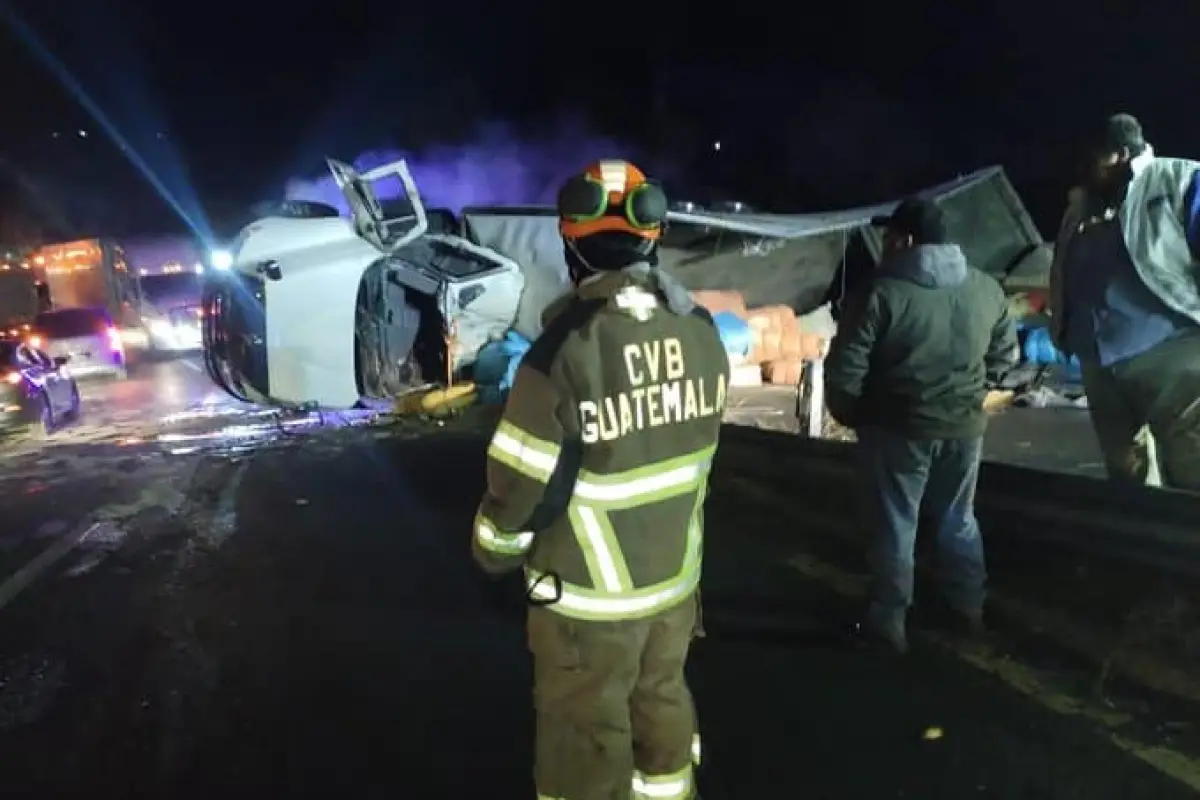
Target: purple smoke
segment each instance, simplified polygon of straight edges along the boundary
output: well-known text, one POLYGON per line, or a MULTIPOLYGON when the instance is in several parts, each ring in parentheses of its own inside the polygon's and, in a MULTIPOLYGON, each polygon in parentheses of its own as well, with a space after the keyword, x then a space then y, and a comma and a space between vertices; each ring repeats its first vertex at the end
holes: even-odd
MULTIPOLYGON (((596 136, 579 123, 562 123, 550 133, 539 136, 518 136, 506 125, 488 125, 474 141, 461 144, 437 146, 418 151, 384 149, 360 154, 351 163, 361 172, 402 158, 406 160, 424 202, 431 207, 445 207, 457 211, 469 206, 540 204, 552 203, 558 187, 568 175, 603 157, 637 160, 636 152, 610 138, 596 136)), ((323 202, 347 213, 346 205, 331 176, 327 175, 313 179, 292 178, 287 182, 285 190, 287 199, 323 202)), ((402 193, 398 179, 377 183, 375 189, 380 199, 390 199, 402 193)))

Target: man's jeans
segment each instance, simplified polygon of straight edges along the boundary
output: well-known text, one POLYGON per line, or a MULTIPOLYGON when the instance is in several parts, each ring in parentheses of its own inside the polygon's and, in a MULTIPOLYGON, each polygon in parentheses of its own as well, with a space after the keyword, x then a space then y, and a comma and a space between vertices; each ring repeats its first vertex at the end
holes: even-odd
POLYGON ((985 597, 986 570, 982 538, 974 512, 974 499, 982 451, 983 438, 918 440, 877 428, 859 429, 859 464, 870 543, 872 575, 869 622, 882 630, 902 634, 907 610, 912 603, 916 536, 924 498, 924 511, 937 523, 940 586, 951 609, 968 616, 981 614, 985 597))

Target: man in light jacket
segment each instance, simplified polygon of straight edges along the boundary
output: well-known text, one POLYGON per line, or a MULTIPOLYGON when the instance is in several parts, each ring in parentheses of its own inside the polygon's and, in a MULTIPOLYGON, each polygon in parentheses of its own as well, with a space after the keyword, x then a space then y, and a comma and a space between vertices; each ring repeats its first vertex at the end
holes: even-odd
POLYGON ((1200 161, 1156 157, 1137 120, 1126 113, 1111 116, 1093 141, 1087 181, 1072 191, 1056 241, 1050 279, 1050 310, 1053 337, 1062 351, 1079 356, 1093 424, 1111 478, 1145 484, 1152 467, 1145 444, 1155 442, 1164 486, 1200 491, 1200 265, 1196 259, 1200 248, 1200 161))

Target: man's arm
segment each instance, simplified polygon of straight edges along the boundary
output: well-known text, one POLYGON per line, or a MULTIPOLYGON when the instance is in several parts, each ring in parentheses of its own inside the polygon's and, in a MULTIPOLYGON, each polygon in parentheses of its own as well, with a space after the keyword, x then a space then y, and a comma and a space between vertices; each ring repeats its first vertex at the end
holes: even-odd
POLYGON ((1184 225, 1190 249, 1194 259, 1200 260, 1200 170, 1197 170, 1193 175, 1184 196, 1184 225))
POLYGON ((1066 343, 1065 338, 1067 326, 1068 307, 1063 274, 1068 246, 1075 233, 1087 201, 1085 189, 1075 186, 1068 193, 1067 205, 1054 241, 1048 289, 1049 289, 1046 311, 1050 319, 1050 329, 1052 340, 1059 349, 1066 352, 1066 343))
POLYGON ((532 544, 546 510, 556 499, 548 488, 553 477, 556 485, 561 482, 560 465, 565 432, 559 421, 563 400, 557 387, 546 373, 523 362, 517 373, 501 420, 487 451, 487 488, 476 516, 472 548, 474 558, 485 571, 495 574, 514 570, 521 565, 532 544))
POLYGON ((857 409, 870 365, 872 352, 879 335, 881 323, 880 302, 877 292, 867 288, 853 294, 847 298, 845 309, 825 362, 825 396, 830 413, 840 423, 848 427, 856 427, 857 409))
POLYGON ((985 368, 989 379, 998 380, 1018 363, 1020 354, 1015 322, 1012 316, 1009 302, 1002 289, 997 292, 998 309, 995 322, 992 329, 989 347, 985 357, 985 368))

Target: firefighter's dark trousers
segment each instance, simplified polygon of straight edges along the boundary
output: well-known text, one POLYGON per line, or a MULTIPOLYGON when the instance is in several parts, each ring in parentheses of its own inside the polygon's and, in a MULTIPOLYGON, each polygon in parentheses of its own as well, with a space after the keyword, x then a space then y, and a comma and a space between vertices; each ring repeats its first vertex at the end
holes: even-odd
POLYGON ((689 800, 695 796, 693 764, 700 759, 695 709, 684 675, 684 666, 697 623, 698 595, 671 609, 644 620, 607 622, 572 620, 541 606, 528 610, 528 640, 534 659, 534 695, 537 721, 535 779, 539 800, 624 800, 648 798, 672 800, 689 800))
POLYGON ((1084 384, 1093 425, 1103 453, 1110 478, 1140 484, 1146 482, 1155 450, 1162 486, 1200 492, 1200 330, 1175 337, 1142 354, 1107 367, 1081 358, 1084 384))

